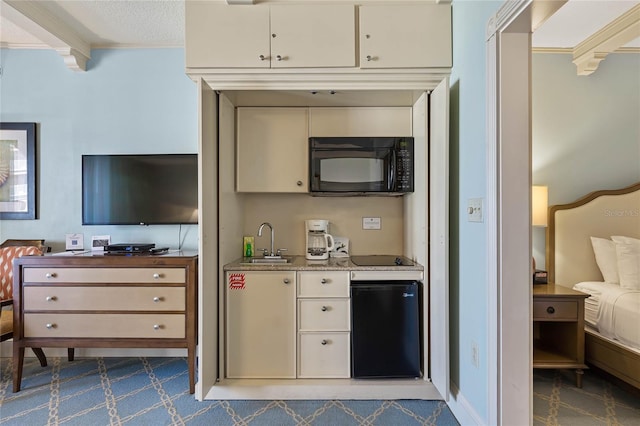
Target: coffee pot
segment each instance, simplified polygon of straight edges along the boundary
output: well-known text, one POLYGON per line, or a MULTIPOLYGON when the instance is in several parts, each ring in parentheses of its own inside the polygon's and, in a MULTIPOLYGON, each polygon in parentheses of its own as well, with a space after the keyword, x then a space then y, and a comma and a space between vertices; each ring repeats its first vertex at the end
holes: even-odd
POLYGON ((325 260, 329 258, 329 252, 334 249, 335 244, 332 235, 328 234, 329 220, 324 220, 317 219, 313 220, 305 220, 306 240, 305 257, 309 260, 325 260))

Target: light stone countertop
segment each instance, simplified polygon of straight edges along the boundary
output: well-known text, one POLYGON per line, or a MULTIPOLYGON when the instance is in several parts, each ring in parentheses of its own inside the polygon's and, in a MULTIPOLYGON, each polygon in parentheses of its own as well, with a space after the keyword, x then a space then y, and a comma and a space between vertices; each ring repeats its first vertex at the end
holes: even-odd
POLYGON ((342 270, 355 271, 424 271, 424 267, 416 262, 413 266, 360 266, 356 265, 348 258, 331 258, 325 261, 309 260, 301 256, 282 256, 291 259, 290 263, 272 264, 248 263, 248 258, 240 258, 224 265, 223 271, 258 271, 256 270, 269 271, 287 270, 302 271, 342 270))

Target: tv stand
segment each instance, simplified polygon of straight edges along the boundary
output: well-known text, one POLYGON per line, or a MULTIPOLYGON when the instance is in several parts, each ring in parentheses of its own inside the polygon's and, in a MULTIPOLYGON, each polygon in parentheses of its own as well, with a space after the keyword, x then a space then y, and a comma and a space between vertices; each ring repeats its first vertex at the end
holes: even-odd
POLYGON ((151 256, 106 256, 93 254, 61 256, 23 256, 14 262, 15 287, 14 291, 13 392, 20 391, 25 348, 67 347, 72 361, 74 348, 186 348, 189 374, 189 390, 192 395, 195 391, 195 365, 197 306, 197 280, 198 254, 181 252, 151 256))

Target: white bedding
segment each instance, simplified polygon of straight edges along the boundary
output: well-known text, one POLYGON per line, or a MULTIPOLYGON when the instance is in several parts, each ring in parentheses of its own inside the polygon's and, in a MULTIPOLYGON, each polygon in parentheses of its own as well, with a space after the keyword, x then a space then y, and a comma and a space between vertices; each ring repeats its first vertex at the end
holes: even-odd
POLYGON ((640 350, 640 290, 632 290, 620 287, 619 285, 600 282, 583 282, 575 285, 574 289, 591 295, 585 302, 585 321, 603 335, 640 350))

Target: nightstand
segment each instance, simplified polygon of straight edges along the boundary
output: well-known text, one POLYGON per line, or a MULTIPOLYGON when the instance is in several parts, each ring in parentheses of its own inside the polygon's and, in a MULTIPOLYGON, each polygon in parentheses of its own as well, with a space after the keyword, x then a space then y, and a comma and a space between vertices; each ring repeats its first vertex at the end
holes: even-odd
POLYGON ((565 287, 553 284, 533 285, 533 368, 554 369, 576 369, 576 387, 582 387, 582 379, 583 369, 588 368, 584 362, 584 299, 590 295, 565 287))

